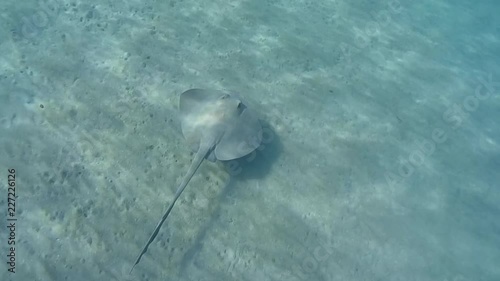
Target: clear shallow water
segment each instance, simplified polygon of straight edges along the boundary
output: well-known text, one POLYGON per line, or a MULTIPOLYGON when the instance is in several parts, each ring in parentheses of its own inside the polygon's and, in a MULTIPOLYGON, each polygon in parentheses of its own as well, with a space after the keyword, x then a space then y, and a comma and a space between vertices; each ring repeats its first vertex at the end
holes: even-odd
MULTIPOLYGON (((500 107, 498 57, 499 38, 498 3, 489 0, 477 5, 459 1, 378 2, 362 1, 215 1, 69 2, 55 1, 4 1, 0 6, 0 164, 2 171, 15 167, 18 179, 16 273, 11 275, 5 262, 0 265, 2 280, 15 280, 321 280, 498 280, 500 255, 499 197, 499 132, 497 121, 500 107), (260 115, 269 135, 255 159, 246 159, 231 167, 205 162, 186 190, 153 246, 129 277, 128 269, 174 193, 192 158, 181 134, 177 110, 178 96, 192 86, 239 91, 260 115)), ((2 207, 7 205, 7 180, 2 181, 2 207)), ((6 232, 2 232, 2 252, 8 253, 6 232)))

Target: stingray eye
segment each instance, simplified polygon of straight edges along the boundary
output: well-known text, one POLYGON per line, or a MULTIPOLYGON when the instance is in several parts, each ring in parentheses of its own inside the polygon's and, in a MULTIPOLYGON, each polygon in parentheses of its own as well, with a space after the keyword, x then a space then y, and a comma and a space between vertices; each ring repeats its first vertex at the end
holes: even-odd
POLYGON ((239 101, 237 107, 238 109, 242 109, 243 107, 243 105, 241 101, 239 101))
POLYGON ((221 96, 220 99, 223 100, 229 97, 231 95, 227 94, 225 94, 221 96))

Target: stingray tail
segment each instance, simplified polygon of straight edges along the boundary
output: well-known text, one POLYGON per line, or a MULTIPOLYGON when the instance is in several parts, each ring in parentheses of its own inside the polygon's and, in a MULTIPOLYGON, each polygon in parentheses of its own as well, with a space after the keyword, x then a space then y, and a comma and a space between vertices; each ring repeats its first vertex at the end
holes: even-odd
POLYGON ((147 252, 148 248, 157 236, 162 225, 165 222, 177 200, 182 193, 194 174, 197 170, 205 157, 209 152, 211 148, 204 148, 203 152, 201 148, 196 154, 188 171, 184 177, 176 192, 174 199, 169 206, 162 218, 156 226, 148 241, 136 259, 134 264, 129 272, 130 275, 134 268, 138 263, 139 263, 143 255, 147 252))

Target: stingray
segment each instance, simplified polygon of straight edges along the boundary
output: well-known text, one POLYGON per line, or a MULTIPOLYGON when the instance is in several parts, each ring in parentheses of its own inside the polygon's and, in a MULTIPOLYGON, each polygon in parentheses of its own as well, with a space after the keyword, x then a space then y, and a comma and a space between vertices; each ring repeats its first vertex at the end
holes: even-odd
POLYGON ((213 163, 217 160, 225 161, 240 158, 249 154, 259 147, 262 137, 262 128, 255 114, 249 110, 240 98, 236 95, 214 90, 191 89, 181 93, 179 106, 182 132, 190 148, 196 153, 189 169, 179 186, 172 201, 146 243, 131 269, 130 274, 138 263, 158 234, 161 227, 169 215, 175 203, 205 158, 213 163))

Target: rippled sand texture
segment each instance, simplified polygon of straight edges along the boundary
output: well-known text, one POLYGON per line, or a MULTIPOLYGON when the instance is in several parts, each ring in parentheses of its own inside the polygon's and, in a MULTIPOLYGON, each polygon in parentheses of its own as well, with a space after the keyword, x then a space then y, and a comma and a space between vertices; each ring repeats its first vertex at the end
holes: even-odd
MULTIPOLYGON (((3 0, 0 6, 0 183, 6 187, 7 167, 17 169, 17 213, 16 274, 10 275, 6 262, 0 262, 0 280, 420 280, 499 280, 499 184, 500 180, 499 67, 498 3, 489 0, 476 5, 463 1, 326 1, 189 1, 121 1, 3 0), (204 163, 183 194, 155 242, 130 277, 127 272, 170 200, 193 157, 181 134, 177 105, 180 93, 192 87, 238 90, 261 116, 266 132, 264 145, 256 156, 232 164, 204 163)), ((6 261, 7 241, 3 235, 1 255, 6 261)), ((2 209, 6 208, 6 190, 0 197, 2 209)))

